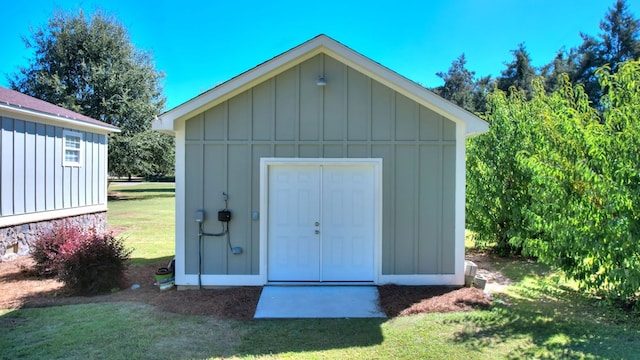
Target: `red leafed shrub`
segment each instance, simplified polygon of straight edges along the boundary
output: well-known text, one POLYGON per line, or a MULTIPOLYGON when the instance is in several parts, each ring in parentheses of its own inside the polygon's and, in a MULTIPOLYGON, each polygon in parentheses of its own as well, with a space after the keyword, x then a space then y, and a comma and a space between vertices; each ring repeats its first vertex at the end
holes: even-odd
POLYGON ((57 276, 60 248, 66 241, 76 241, 87 236, 83 230, 66 223, 63 224, 54 226, 53 230, 39 237, 35 243, 32 250, 31 255, 35 262, 35 269, 38 274, 42 276, 57 276))
POLYGON ((115 237, 111 234, 98 234, 92 231, 88 236, 69 239, 61 245, 57 262, 58 278, 64 282, 68 289, 81 294, 90 295, 111 290, 115 288, 119 288, 123 285, 124 275, 131 252, 125 248, 123 240, 115 237))
POLYGON ((64 223, 61 225, 55 226, 52 231, 40 237, 35 243, 31 254, 36 263, 35 268, 38 274, 45 276, 56 276, 59 280, 63 281, 68 289, 77 294, 91 295, 121 287, 131 251, 125 248, 123 240, 116 238, 111 234, 99 234, 94 231, 87 232, 78 227, 64 223))

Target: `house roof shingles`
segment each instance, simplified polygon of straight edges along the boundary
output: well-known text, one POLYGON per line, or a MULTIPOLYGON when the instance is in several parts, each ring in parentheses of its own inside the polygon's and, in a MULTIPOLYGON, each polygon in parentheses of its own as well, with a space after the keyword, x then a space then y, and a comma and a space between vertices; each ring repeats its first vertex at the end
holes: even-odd
POLYGON ((0 86, 0 105, 4 105, 16 109, 21 109, 30 111, 36 113, 48 115, 64 120, 89 125, 96 126, 112 132, 119 132, 119 128, 110 124, 103 122, 81 114, 59 106, 50 103, 16 91, 9 89, 0 86))

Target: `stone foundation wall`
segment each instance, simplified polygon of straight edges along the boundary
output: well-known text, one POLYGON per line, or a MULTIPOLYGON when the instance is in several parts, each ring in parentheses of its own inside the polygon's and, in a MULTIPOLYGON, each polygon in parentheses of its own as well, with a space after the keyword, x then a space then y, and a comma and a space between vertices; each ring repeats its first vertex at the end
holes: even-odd
POLYGON ((40 235, 44 234, 50 231, 55 227, 65 223, 85 229, 95 228, 99 233, 105 232, 107 228, 107 213, 105 212, 86 214, 70 217, 17 225, 0 228, 0 261, 6 260, 17 257, 29 255, 33 245, 40 235))

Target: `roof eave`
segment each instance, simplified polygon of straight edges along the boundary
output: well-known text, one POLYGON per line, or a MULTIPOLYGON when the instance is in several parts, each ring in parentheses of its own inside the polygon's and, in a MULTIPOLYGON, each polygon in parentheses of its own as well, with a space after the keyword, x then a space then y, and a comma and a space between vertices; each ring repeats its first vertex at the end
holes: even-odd
POLYGON ((17 115, 21 115, 42 120, 56 123, 62 126, 67 126, 79 129, 84 129, 98 133, 106 134, 111 133, 118 133, 122 130, 114 126, 105 123, 104 126, 83 121, 41 112, 26 108, 18 107, 0 103, 0 109, 17 115))

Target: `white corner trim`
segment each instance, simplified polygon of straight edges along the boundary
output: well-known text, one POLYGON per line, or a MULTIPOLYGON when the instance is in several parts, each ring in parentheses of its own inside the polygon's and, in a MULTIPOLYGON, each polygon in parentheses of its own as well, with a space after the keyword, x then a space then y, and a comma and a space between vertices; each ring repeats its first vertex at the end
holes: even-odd
POLYGON ((86 206, 57 210, 37 212, 17 215, 5 216, 0 217, 0 228, 5 227, 37 222, 57 219, 94 213, 107 211, 107 204, 102 204, 100 205, 86 206))
POLYGON ((454 236, 455 240, 454 253, 455 260, 454 264, 455 268, 455 276, 463 285, 464 281, 465 240, 466 215, 465 217, 466 199, 465 191, 466 187, 466 158, 465 153, 466 141, 465 136, 467 132, 465 123, 458 123, 456 126, 456 136, 455 179, 455 195, 454 206, 455 212, 454 219, 454 236))
MULTIPOLYGON (((186 220, 185 215, 185 172, 185 135, 184 122, 178 124, 175 135, 175 268, 176 284, 181 285, 187 285, 186 264, 186 254, 185 233, 186 227, 185 222, 186 220)), ((198 284, 196 279, 196 285, 198 284)))

